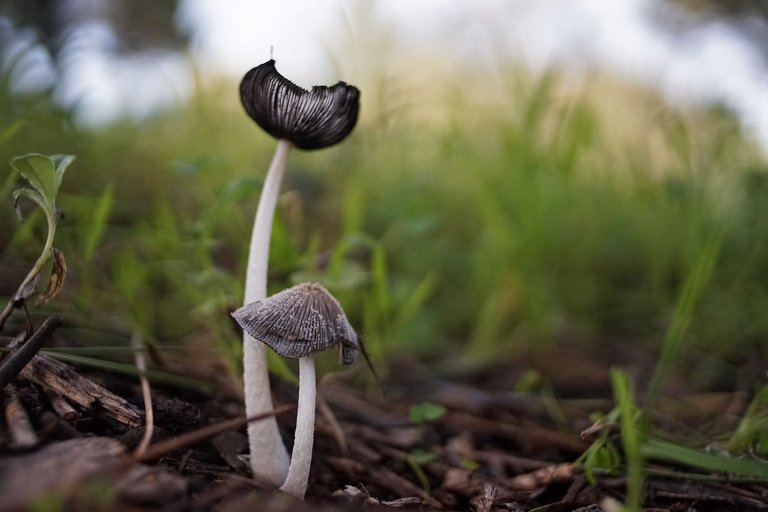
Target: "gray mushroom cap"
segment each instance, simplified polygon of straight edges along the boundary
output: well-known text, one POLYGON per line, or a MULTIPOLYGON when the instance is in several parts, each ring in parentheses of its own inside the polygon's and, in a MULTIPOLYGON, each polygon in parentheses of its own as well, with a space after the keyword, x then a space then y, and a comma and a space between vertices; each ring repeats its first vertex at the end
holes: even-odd
POLYGON ((308 90, 303 89, 281 75, 275 68, 275 60, 270 60, 248 71, 241 81, 240 87, 241 101, 248 115, 263 129, 275 138, 288 140, 301 149, 319 149, 333 145, 344 139, 351 131, 357 122, 360 92, 356 87, 341 81, 331 86, 315 86, 308 90))
POLYGON ((287 358, 299 358, 340 346, 340 362, 346 366, 352 364, 356 358, 359 343, 357 335, 348 320, 339 302, 319 283, 302 283, 266 298, 244 306, 232 313, 233 318, 251 337, 264 343, 280 355, 287 358))

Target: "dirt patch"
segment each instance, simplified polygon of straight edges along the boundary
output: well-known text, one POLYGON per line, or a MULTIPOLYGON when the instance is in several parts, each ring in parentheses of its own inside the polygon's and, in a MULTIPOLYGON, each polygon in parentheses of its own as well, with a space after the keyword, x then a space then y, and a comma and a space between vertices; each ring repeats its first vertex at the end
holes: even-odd
MULTIPOLYGON (((4 416, 0 431, 0 510, 21 510, 50 501, 65 504, 67 510, 315 511, 342 510, 425 510, 530 511, 610 511, 625 498, 626 480, 621 471, 590 483, 575 461, 591 443, 580 435, 591 424, 589 414, 612 408, 608 378, 609 362, 573 352, 567 354, 568 372, 534 355, 474 371, 454 372, 440 378, 413 360, 392 362, 383 395, 374 388, 367 393, 346 377, 330 376, 320 381, 314 457, 306 499, 303 503, 253 480, 247 466, 245 427, 241 426, 138 464, 129 456, 143 435, 143 406, 136 379, 73 367, 38 354, 4 390, 4 416), (549 386, 549 393, 516 391, 512 383, 528 368, 536 368, 549 386), (440 404, 445 409, 427 421, 413 421, 414 404, 440 404)), ((649 510, 768 510, 768 488, 765 484, 730 481, 725 475, 695 473, 691 468, 660 467, 646 478, 645 507, 649 510)), ((181 439, 187 433, 224 422, 244 412, 236 395, 154 384, 153 401, 156 428, 152 445, 181 439)), ((744 397, 733 392, 685 395, 687 424, 698 424, 745 407, 744 397)), ((281 380, 273 383, 276 404, 294 404, 297 389, 281 380)), ((284 438, 290 442, 294 425, 293 411, 277 416, 284 438)), ((640 379, 647 369, 640 366, 634 370, 640 379)))

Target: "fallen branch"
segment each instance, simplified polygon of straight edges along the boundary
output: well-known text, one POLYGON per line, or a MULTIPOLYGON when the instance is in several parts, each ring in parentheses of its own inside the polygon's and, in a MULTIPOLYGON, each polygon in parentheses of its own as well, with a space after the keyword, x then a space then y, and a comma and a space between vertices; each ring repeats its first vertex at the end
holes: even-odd
POLYGON ((141 426, 143 422, 139 409, 122 398, 89 379, 81 375, 70 366, 43 355, 36 355, 22 370, 19 375, 26 379, 63 397, 72 403, 86 410, 96 409, 106 417, 129 428, 141 426))
MULTIPOLYGON (((56 317, 49 317, 43 323, 27 340, 21 347, 17 349, 9 356, 5 360, 0 368, 0 390, 14 379, 29 362, 39 351, 49 338, 55 329, 62 325, 62 320, 56 317)), ((13 341, 10 347, 13 348, 13 341)))

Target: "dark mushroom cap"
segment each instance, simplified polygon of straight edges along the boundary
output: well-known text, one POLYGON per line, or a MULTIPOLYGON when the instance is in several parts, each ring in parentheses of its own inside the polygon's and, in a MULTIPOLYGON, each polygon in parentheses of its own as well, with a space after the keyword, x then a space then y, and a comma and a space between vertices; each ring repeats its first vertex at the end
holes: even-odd
POLYGON ((358 113, 360 91, 355 87, 340 81, 332 86, 314 86, 308 91, 296 85, 278 73, 275 67, 275 60, 270 60, 248 71, 242 80, 240 86, 241 100, 246 111, 257 124, 275 138, 288 140, 296 146, 303 149, 319 149, 338 143, 348 135, 356 124, 358 113))
POLYGON ((349 365, 354 361, 358 344, 357 335, 348 320, 338 301, 319 283, 303 283, 273 295, 265 299, 251 303, 235 311, 232 315, 241 327, 251 336, 267 345, 280 355, 289 358, 299 358, 340 346, 342 350, 341 359, 342 364, 349 365))

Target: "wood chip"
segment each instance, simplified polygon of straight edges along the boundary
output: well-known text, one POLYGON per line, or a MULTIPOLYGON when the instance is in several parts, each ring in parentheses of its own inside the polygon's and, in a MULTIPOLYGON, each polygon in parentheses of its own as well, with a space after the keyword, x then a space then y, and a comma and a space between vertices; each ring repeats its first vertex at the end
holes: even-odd
POLYGON ((70 366, 43 355, 36 355, 21 372, 21 376, 45 388, 49 391, 64 397, 84 410, 95 411, 125 427, 137 427, 143 424, 142 415, 138 408, 93 381, 82 376, 70 366))
POLYGON ((31 448, 37 445, 39 441, 38 437, 27 413, 18 397, 15 387, 9 384, 5 389, 5 414, 6 424, 11 438, 12 446, 18 449, 26 449, 31 448))
POLYGON ((568 482, 572 480, 577 473, 578 469, 574 463, 564 463, 548 466, 527 474, 519 475, 511 479, 509 484, 512 488, 520 490, 533 490, 547 486, 553 483, 568 482))
POLYGON ((475 512, 491 512, 495 503, 496 493, 496 487, 490 483, 485 483, 482 494, 477 496, 471 500, 471 504, 473 505, 475 512))
POLYGON ((66 421, 74 421, 80 416, 77 410, 76 410, 60 395, 47 388, 44 388, 44 392, 48 399, 54 412, 61 418, 66 421))

